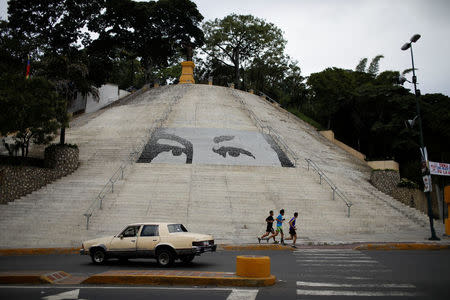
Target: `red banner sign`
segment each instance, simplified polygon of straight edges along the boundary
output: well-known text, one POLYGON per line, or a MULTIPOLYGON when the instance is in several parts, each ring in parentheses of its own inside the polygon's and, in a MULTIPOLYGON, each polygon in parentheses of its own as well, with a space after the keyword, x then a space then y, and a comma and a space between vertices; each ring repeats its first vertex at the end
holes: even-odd
POLYGON ((430 161, 429 164, 430 169, 430 173, 433 175, 450 176, 450 164, 445 163, 433 162, 430 161))

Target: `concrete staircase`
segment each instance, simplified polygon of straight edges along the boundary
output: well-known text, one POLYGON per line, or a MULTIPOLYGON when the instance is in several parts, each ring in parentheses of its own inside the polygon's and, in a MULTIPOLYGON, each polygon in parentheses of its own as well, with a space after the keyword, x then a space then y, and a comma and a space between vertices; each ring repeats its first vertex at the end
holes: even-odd
POLYGON ((67 141, 80 147, 80 168, 73 173, 29 195, 0 208, 0 247, 39 247, 78 246, 83 239, 117 232, 128 223, 142 221, 164 221, 185 223, 190 230, 213 234, 218 242, 227 243, 253 242, 265 229, 265 218, 270 210, 285 209, 287 221, 295 211, 299 211, 298 234, 303 242, 372 241, 420 241, 429 235, 427 216, 378 191, 369 184, 370 168, 334 145, 320 135, 309 125, 254 95, 221 87, 201 85, 178 85, 152 89, 135 98, 92 114, 84 115, 73 121, 67 133, 67 141), (115 192, 105 197, 103 209, 94 211, 88 231, 83 214, 109 179, 136 145, 148 139, 151 129, 159 126, 171 128, 223 128, 246 131, 259 131, 254 121, 243 108, 238 96, 261 122, 272 127, 299 159, 299 165, 295 168, 193 164, 188 165, 145 163, 134 163, 127 171, 124 179, 115 186, 115 192), (327 186, 319 184, 317 174, 306 169, 304 158, 313 159, 354 204, 348 219, 346 205, 338 199, 333 201, 331 191, 327 186))
MULTIPOLYGON (((160 90, 151 90, 143 94, 126 105, 117 106, 90 114, 83 115, 72 122, 66 136, 67 143, 76 143, 80 150, 80 166, 75 172, 15 201, 0 207, 0 225, 4 230, 0 231, 0 247, 39 247, 62 246, 77 246, 86 235, 86 222, 83 214, 109 179, 136 146, 143 141, 148 139, 150 130, 164 115, 173 103, 173 98, 182 95, 185 90, 184 86, 167 91, 162 98, 158 96, 164 88, 160 90)), ((119 181, 114 190, 118 191, 123 182, 119 181)))

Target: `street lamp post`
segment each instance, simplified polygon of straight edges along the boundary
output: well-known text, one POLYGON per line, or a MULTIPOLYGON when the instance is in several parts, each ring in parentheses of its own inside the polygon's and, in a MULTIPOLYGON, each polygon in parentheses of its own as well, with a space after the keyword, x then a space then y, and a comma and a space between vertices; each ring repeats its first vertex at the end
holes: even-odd
MULTIPOLYGON (((422 123, 421 115, 420 110, 419 95, 420 91, 417 88, 417 79, 415 74, 415 70, 413 54, 412 43, 415 43, 421 36, 418 34, 416 34, 411 37, 410 42, 405 43, 400 49, 404 51, 410 49, 412 65, 412 70, 413 74, 412 81, 414 85, 414 90, 416 102, 416 106, 418 122, 419 129, 420 135, 420 143, 422 155, 422 159, 424 160, 428 159, 424 156, 426 155, 423 136, 422 123)), ((433 222, 432 209, 430 190, 428 188, 425 192, 427 203, 427 208, 430 226, 431 234, 430 240, 440 240, 436 235, 433 222)), ((424 175, 428 176, 430 175, 428 166, 427 166, 424 175)), ((431 189, 431 177, 430 179, 429 185, 431 189)))

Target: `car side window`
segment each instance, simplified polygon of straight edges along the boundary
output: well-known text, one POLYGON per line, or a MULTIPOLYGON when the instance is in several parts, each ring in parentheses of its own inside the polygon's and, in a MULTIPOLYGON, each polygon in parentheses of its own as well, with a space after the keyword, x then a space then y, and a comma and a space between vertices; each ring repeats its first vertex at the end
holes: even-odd
POLYGON ((131 227, 127 227, 122 233, 122 236, 125 237, 135 237, 137 235, 140 226, 129 226, 131 227))
POLYGON ((144 225, 144 226, 141 232, 140 236, 159 236, 159 230, 158 225, 144 225))

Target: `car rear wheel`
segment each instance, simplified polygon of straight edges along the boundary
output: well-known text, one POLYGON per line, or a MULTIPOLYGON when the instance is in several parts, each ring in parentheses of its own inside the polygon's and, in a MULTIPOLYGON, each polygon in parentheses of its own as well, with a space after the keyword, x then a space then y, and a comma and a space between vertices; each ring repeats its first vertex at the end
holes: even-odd
POLYGON ((180 257, 181 261, 185 263, 187 263, 192 262, 195 257, 195 255, 191 254, 193 255, 188 255, 180 257))
POLYGON ((171 251, 166 249, 164 249, 157 252, 157 262, 160 267, 168 267, 172 265, 174 261, 174 257, 171 251))
POLYGON ((91 254, 91 258, 93 263, 98 264, 102 264, 107 260, 105 251, 102 249, 94 249, 91 254))

